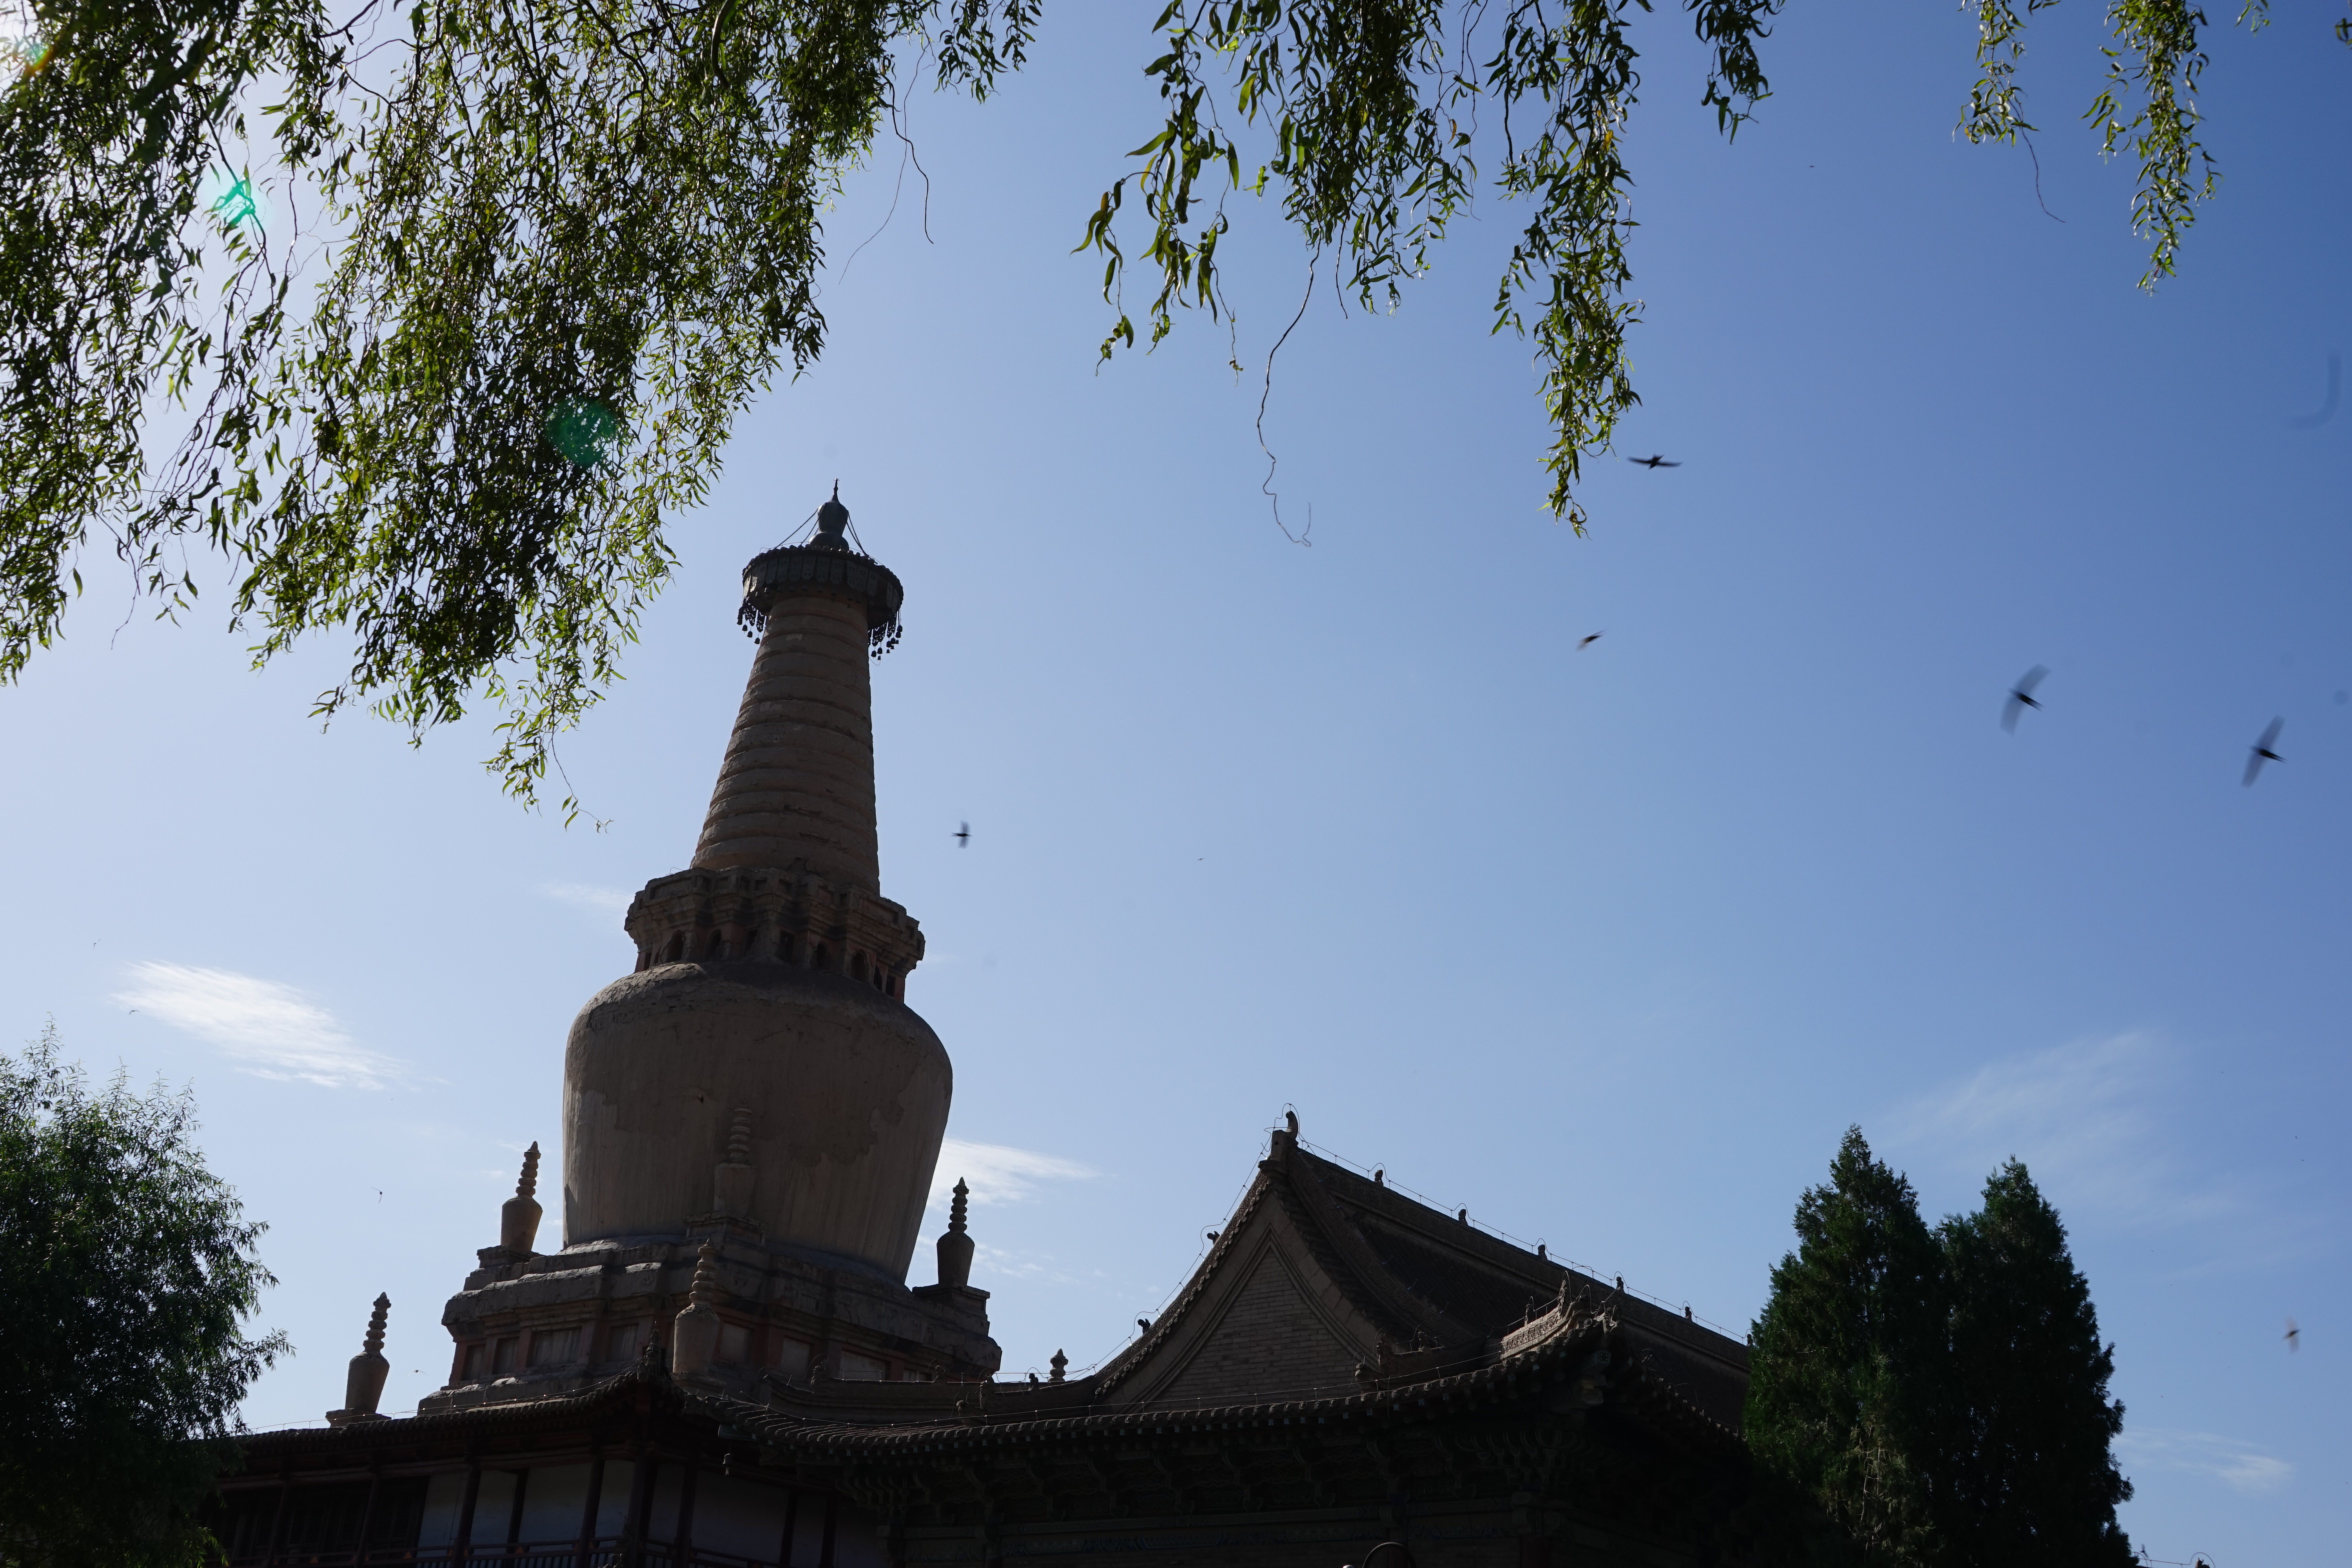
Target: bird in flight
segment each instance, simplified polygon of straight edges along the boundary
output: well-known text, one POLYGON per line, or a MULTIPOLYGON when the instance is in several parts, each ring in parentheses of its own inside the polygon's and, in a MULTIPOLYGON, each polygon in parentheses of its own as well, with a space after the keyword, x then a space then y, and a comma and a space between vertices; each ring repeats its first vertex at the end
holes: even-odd
POLYGON ((2283 718, 2274 717, 2258 740, 2252 747, 2242 784, 2248 788, 2255 782, 2266 762, 2274 762, 2284 760, 2273 748, 2283 728, 2283 718))
POLYGON ((2290 1353, 2299 1350, 2299 1329, 2294 1320, 2289 1317, 2286 1321, 2285 1333, 2284 1337, 2290 1353))
POLYGON ((1588 635, 1580 639, 1577 646, 1579 652, 1601 638, 1606 633, 1596 633, 1588 635))
POLYGON ((2013 733, 2022 710, 2028 707, 2039 709, 2042 705, 2032 694, 2049 672, 2046 667, 2037 665, 2020 678, 2011 689, 2004 705, 2001 721, 2004 730, 2013 733))
POLYGON ((960 847, 968 847, 971 834, 968 822, 961 823, 959 831, 953 836, 958 842, 960 847))
POLYGON ((1683 466, 1679 461, 1671 461, 1664 458, 1662 455, 1654 454, 1646 458, 1629 458, 1629 462, 1656 469, 1662 468, 1683 466))

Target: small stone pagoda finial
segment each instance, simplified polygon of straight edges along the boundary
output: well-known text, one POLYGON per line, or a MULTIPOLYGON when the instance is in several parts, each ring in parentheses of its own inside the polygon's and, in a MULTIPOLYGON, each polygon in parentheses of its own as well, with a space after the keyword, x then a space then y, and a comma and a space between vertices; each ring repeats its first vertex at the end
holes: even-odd
POLYGON ((724 1159, 715 1169, 713 1207, 715 1213, 730 1217, 747 1219, 751 1217, 755 1173, 751 1162, 752 1110, 747 1106, 735 1109, 724 1159))
POLYGON ((943 1286, 968 1287, 975 1246, 967 1233, 969 1189, 961 1177, 952 1192, 949 1230, 938 1239, 939 1281, 943 1286))
POLYGON ((374 1302, 363 1340, 363 1351, 351 1359, 347 1371, 345 1407, 327 1414, 331 1424, 339 1426, 360 1420, 383 1419, 377 1410, 389 1369, 382 1352, 390 1301, 387 1295, 380 1293, 374 1302))
POLYGON ((704 1241, 698 1250, 696 1269, 689 1285, 688 1299, 691 1306, 697 1308, 715 1308, 717 1294, 716 1268, 717 1250, 714 1242, 704 1241))
POLYGON ((525 1256, 531 1254, 543 1209, 534 1197, 541 1153, 535 1140, 525 1152, 515 1196, 503 1204, 501 1216, 500 1245, 505 1250, 525 1256))
POLYGON ((1049 1383, 1059 1384, 1066 1381, 1068 1359, 1063 1350, 1057 1349, 1049 1363, 1049 1383))
POLYGON ((717 1249, 713 1242, 704 1241, 698 1249, 695 1271, 689 1287, 688 1306, 677 1314, 673 1326, 672 1371, 675 1375, 685 1376, 707 1373, 714 1359, 720 1322, 716 1308, 719 1290, 716 1276, 717 1249))

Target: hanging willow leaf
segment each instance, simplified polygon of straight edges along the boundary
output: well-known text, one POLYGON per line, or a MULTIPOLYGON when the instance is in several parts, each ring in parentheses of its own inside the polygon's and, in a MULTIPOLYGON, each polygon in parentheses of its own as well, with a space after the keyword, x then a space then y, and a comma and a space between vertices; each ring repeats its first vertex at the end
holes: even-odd
MULTIPOLYGON (((775 375, 821 354, 822 214, 924 61, 938 87, 983 97, 1029 58, 1042 0, 358 0, 331 16, 318 0, 131 0, 87 10, 36 0, 0 80, 0 172, 17 194, 0 226, 0 682, 58 637, 87 548, 102 542, 163 615, 184 611, 196 592, 191 548, 233 565, 230 613, 267 661, 312 633, 349 634, 354 658, 318 711, 363 704, 420 733, 486 702, 504 717, 494 766, 512 793, 533 799, 559 735, 599 699, 674 563, 663 523, 706 496, 734 420, 775 375)), ((1223 316, 1228 199, 1267 195, 1364 304, 1392 308, 1482 182, 1526 213, 1495 300, 1494 326, 1529 338, 1552 426, 1549 506, 1583 531, 1574 484, 1633 405, 1626 124, 1641 85, 1631 33, 1649 0, 1172 0, 1156 14, 1150 65, 1165 112, 1083 225, 1117 313, 1101 352, 1136 344, 1138 323, 1118 304, 1131 263, 1151 277, 1148 342, 1162 341, 1184 308, 1223 316)), ((2111 80, 2092 112, 2107 151, 2129 143, 2142 163, 2136 221, 2153 239, 2151 278, 2168 271, 2213 174, 2195 139, 2201 15, 2182 0, 2112 0, 2111 80)), ((1733 135, 1769 91, 1758 50, 1781 0, 1687 0, 1689 22, 1714 55, 1701 100, 1733 135)), ((2014 79, 2021 24, 2009 0, 1979 0, 1981 72, 1966 124, 1974 140, 2006 140, 2023 128, 2014 79)))

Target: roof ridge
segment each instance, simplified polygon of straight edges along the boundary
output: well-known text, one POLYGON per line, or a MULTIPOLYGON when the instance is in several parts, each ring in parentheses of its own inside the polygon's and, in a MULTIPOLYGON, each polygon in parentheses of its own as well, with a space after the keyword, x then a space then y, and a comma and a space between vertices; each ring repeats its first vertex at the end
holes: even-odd
MULTIPOLYGON (((1399 1279, 1341 1214, 1318 1176, 1309 1168, 1300 1166, 1286 1171, 1287 1191, 1308 1222, 1299 1227, 1308 1245, 1337 1282, 1360 1286, 1382 1310, 1364 1314, 1377 1321, 1385 1316, 1390 1329, 1415 1331, 1436 1326, 1459 1340, 1486 1338, 1475 1327, 1463 1322, 1399 1279), (1391 1296, 1400 1294, 1406 1298, 1402 1311, 1391 1296)), ((1293 1148, 1289 1152, 1296 1157, 1302 1152, 1293 1148)))
POLYGON ((1096 1374, 1098 1393, 1107 1394, 1117 1387, 1164 1342, 1174 1325, 1181 1322, 1223 1268, 1239 1234, 1263 1203, 1272 1185, 1267 1160, 1260 1160, 1258 1173, 1220 1232, 1207 1257, 1198 1263, 1190 1280, 1134 1345, 1118 1354, 1096 1374))
MULTIPOLYGON (((763 1411, 752 1423, 764 1436, 787 1441, 797 1436, 830 1439, 834 1445, 867 1449, 907 1447, 920 1440, 998 1445, 1053 1435, 1137 1429, 1159 1430, 1206 1423, 1265 1422, 1378 1415, 1426 1406, 1433 1397, 1441 1401, 1505 1393, 1524 1376, 1578 1353, 1613 1346, 1622 1326, 1607 1316, 1591 1315, 1574 1330, 1510 1360, 1392 1389, 1365 1390, 1321 1397, 1177 1409, 1139 1407, 1012 1420, 977 1420, 884 1429, 789 1420, 763 1411)), ((1706 1415, 1651 1368, 1646 1356, 1630 1347, 1622 1363, 1632 1378, 1612 1380, 1611 1400, 1635 1405, 1639 1415, 1706 1445, 1745 1447, 1743 1436, 1706 1415)))

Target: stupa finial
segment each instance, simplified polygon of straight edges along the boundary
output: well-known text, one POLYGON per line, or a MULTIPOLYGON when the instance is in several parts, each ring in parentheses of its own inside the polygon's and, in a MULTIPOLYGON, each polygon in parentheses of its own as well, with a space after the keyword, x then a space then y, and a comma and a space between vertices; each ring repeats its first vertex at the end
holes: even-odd
POLYGON ((698 1247, 696 1268, 688 1291, 689 1303, 694 1307, 709 1308, 715 1305, 717 1288, 716 1273, 717 1249, 713 1242, 706 1240, 698 1247))
POLYGON ((390 1302, 387 1295, 380 1293, 373 1303, 361 1352, 351 1359, 347 1370, 344 1406, 326 1414, 331 1425, 341 1426, 353 1423, 383 1419, 377 1410, 389 1371, 388 1362, 382 1352, 390 1302))
POLYGON ((707 1239, 699 1246, 686 1307, 679 1311, 672 1325, 672 1373, 681 1377, 708 1374, 714 1359, 721 1322, 715 1308, 719 1292, 716 1275, 718 1252, 714 1243, 707 1239))
POLYGON ((528 1257, 533 1251, 536 1235, 543 1212, 535 1196, 541 1152, 535 1140, 524 1154, 515 1195, 502 1205, 499 1247, 509 1253, 528 1257))
POLYGON ((936 1247, 939 1267, 939 1281, 941 1286, 968 1287, 975 1245, 967 1232, 969 1190, 965 1182, 960 1177, 952 1193, 949 1229, 938 1240, 936 1247))
POLYGON ((751 1107, 736 1107, 723 1159, 714 1171, 713 1212, 741 1220, 751 1219, 751 1206, 756 1173, 751 1165, 752 1141, 751 1123, 753 1113, 751 1107))
POLYGON ((817 536, 810 542, 821 548, 846 550, 848 546, 844 536, 850 520, 848 510, 839 500, 837 479, 835 482, 832 497, 817 510, 817 536))

